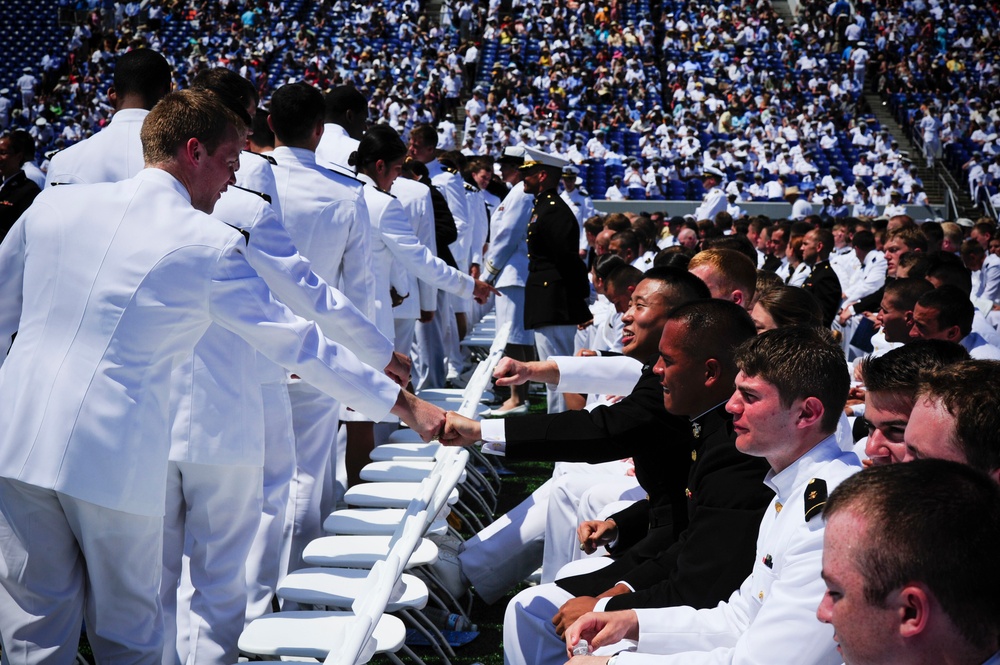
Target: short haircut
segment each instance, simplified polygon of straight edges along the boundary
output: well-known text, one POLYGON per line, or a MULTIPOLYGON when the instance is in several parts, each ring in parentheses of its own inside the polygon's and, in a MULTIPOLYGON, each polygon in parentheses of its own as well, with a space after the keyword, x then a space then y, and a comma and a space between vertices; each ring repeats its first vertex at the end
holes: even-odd
POLYGON ((244 137, 246 128, 242 120, 222 102, 218 96, 205 90, 188 89, 168 94, 156 105, 145 119, 140 132, 144 158, 147 165, 162 164, 174 160, 178 150, 192 138, 197 138, 211 155, 225 141, 231 137, 244 137))
POLYGON ((204 69, 197 74, 191 84, 190 88, 206 89, 217 94, 228 107, 245 121, 249 127, 252 123, 252 119, 247 111, 249 107, 256 107, 259 102, 259 97, 256 89, 251 82, 234 71, 221 67, 204 69))
POLYGON ((626 215, 619 213, 612 213, 603 218, 604 229, 609 229, 617 232, 631 229, 631 223, 626 215))
POLYGON ((275 144, 275 137, 273 132, 267 122, 268 112, 264 109, 258 108, 253 120, 252 127, 253 143, 262 146, 273 148, 275 144))
POLYGON ((730 235, 707 239, 704 245, 704 249, 726 249, 739 252, 751 260, 753 266, 757 265, 757 256, 755 247, 745 235, 730 235))
POLYGON ((728 292, 735 290, 741 290, 746 296, 748 300, 752 299, 755 292, 757 276, 755 263, 738 251, 729 249, 717 249, 713 248, 700 252, 694 256, 689 264, 689 271, 705 265, 711 266, 723 288, 728 292))
POLYGON ((597 256, 593 266, 593 271, 599 279, 606 280, 614 270, 627 265, 623 259, 616 254, 610 253, 597 256))
POLYGON ((763 292, 771 288, 784 285, 782 279, 776 273, 760 269, 758 269, 757 273, 755 293, 758 299, 763 292))
POLYGON ((931 264, 926 253, 922 252, 906 252, 899 256, 897 262, 897 276, 904 270, 907 277, 916 278, 926 278, 928 270, 931 264))
POLYGON ((630 229, 626 229, 615 233, 611 238, 611 242, 617 241, 621 249, 630 249, 634 258, 638 258, 640 255, 639 251, 640 247, 640 243, 638 235, 630 229))
POLYGON ((863 230, 855 232, 852 238, 852 246, 866 252, 876 249, 876 245, 874 235, 871 231, 863 230))
POLYGON ((961 226, 953 222, 943 222, 941 226, 943 233, 943 237, 951 241, 955 245, 959 245, 965 236, 965 234, 961 226))
POLYGON ((944 235, 943 229, 941 223, 930 221, 928 221, 923 223, 918 227, 927 239, 929 247, 940 248, 944 235))
POLYGON ((711 298, 711 294, 706 285, 699 279, 684 269, 667 267, 655 267, 642 274, 640 281, 651 280, 665 284, 679 302, 688 302, 711 298))
POLYGON ((679 245, 665 248, 658 252, 654 258, 653 263, 653 268, 664 267, 673 267, 687 270, 688 268, 691 256, 687 250, 679 245))
POLYGON ((606 287, 610 286, 616 291, 622 291, 636 285, 642 280, 643 276, 642 271, 626 263, 622 262, 622 264, 613 267, 605 279, 606 287))
POLYGON ((427 123, 423 123, 414 126, 410 132, 410 139, 418 144, 422 146, 433 148, 437 148, 438 138, 437 132, 433 126, 427 123))
POLYGON ((957 325, 963 338, 971 332, 975 311, 974 307, 967 294, 957 287, 950 285, 944 285, 923 294, 916 303, 922 307, 935 310, 937 313, 936 320, 939 327, 946 328, 957 325))
POLYGON ((584 221, 584 229, 588 232, 595 236, 604 229, 603 218, 597 214, 584 221))
POLYGON ((867 356, 861 361, 860 369, 863 383, 867 392, 873 397, 877 395, 880 400, 888 400, 899 407, 895 410, 909 412, 915 402, 921 373, 950 365, 968 359, 968 352, 959 344, 942 340, 917 340, 892 350, 880 356, 867 356))
POLYGON ((849 512, 864 518, 866 525, 862 546, 851 554, 864 581, 864 595, 869 604, 883 608, 890 592, 912 583, 924 584, 965 639, 979 648, 995 650, 997 637, 996 617, 1000 615, 1000 569, 996 565, 996 552, 1000 550, 1000 488, 985 475, 965 465, 943 460, 918 460, 911 463, 874 466, 847 478, 830 495, 824 508, 824 517, 828 520, 837 514, 849 512))
MULTIPOLYGON (((965 293, 967 297, 971 295, 972 285, 971 271, 965 266, 960 258, 952 254, 938 252, 932 255, 929 259, 925 277, 934 280, 940 286, 947 284, 957 287, 965 293)), ((976 242, 976 248, 981 248, 976 242)))
POLYGON ((904 226, 886 234, 885 244, 887 244, 892 240, 900 240, 911 251, 927 251, 928 247, 926 236, 915 226, 904 226))
POLYGON ((683 338, 674 340, 690 358, 701 359, 714 358, 719 361, 725 373, 735 376, 736 372, 735 353, 738 346, 756 335, 756 329, 748 313, 741 307, 730 301, 712 298, 688 302, 675 308, 667 315, 667 321, 677 321, 686 327, 686 333, 683 338))
POLYGON ((824 432, 833 433, 846 403, 850 385, 850 377, 842 347, 835 343, 829 331, 811 326, 790 326, 764 332, 745 342, 736 352, 737 367, 748 377, 758 377, 776 387, 782 404, 787 408, 797 399, 815 397, 824 405, 824 413, 820 425, 824 432))
POLYGON ((646 249, 650 249, 655 247, 656 237, 656 226, 649 217, 641 215, 631 220, 631 230, 636 234, 639 239, 640 245, 646 249))
POLYGON ((973 229, 984 235, 989 235, 991 238, 996 235, 996 226, 994 223, 986 221, 980 221, 974 225, 973 229))
POLYGON ((804 325, 822 328, 827 327, 822 310, 815 296, 801 288, 784 285, 780 285, 768 289, 762 292, 755 303, 761 306, 774 321, 779 328, 794 325, 804 325))
POLYGON ((813 234, 816 240, 821 243, 822 248, 819 252, 819 259, 823 261, 827 260, 834 247, 835 242, 831 231, 823 228, 818 228, 808 232, 813 234))
POLYGON ((884 295, 890 298, 894 305, 906 311, 912 310, 921 296, 935 287, 924 279, 912 278, 901 278, 888 282, 885 286, 884 295))
POLYGON ((27 130, 17 129, 10 132, 9 137, 12 149, 17 153, 20 167, 26 162, 35 159, 36 144, 34 139, 27 130))
POLYGON ((305 141, 312 133, 317 123, 322 121, 324 113, 324 103, 322 94, 316 87, 304 82, 285 84, 273 93, 270 104, 270 121, 277 139, 286 144, 295 144, 305 141))
POLYGON ((333 88, 324 95, 324 118, 326 122, 335 122, 343 117, 347 110, 366 114, 368 103, 365 96, 352 85, 342 85, 333 88))
POLYGON ((1000 468, 1000 365, 1000 361, 984 360, 965 360, 922 373, 918 392, 918 397, 939 399, 945 408, 955 418, 955 432, 952 443, 963 452, 969 465, 988 474, 1000 468))
POLYGON ((138 95, 143 101, 143 108, 151 109, 164 95, 170 92, 172 71, 170 65, 160 53, 147 48, 139 48, 130 51, 120 56, 115 63, 113 82, 116 94, 120 97, 126 95, 138 95))

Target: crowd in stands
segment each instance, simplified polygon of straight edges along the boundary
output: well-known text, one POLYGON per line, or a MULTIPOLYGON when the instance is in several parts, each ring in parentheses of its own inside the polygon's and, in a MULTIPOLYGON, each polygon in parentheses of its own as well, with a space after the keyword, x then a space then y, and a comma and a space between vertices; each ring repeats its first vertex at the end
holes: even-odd
POLYGON ((1000 167, 997 163, 998 112, 1000 76, 996 31, 998 20, 997 8, 989 3, 980 5, 934 0, 929 2, 886 3, 877 1, 858 6, 874 37, 877 56, 873 65, 878 77, 878 89, 910 136, 921 146, 928 166, 941 159, 978 203, 996 196, 1000 167))
POLYGON ((106 123, 110 108, 105 96, 112 55, 146 45, 168 54, 181 87, 205 66, 227 66, 253 80, 264 98, 281 83, 302 78, 324 89, 351 82, 370 100, 370 120, 389 123, 406 139, 413 125, 430 122, 439 129, 439 147, 498 158, 506 146, 539 147, 577 164, 580 187, 595 199, 699 200, 704 196, 703 168, 719 168, 738 201, 783 201, 788 187, 816 206, 830 204, 839 190, 850 207, 863 198, 883 207, 899 191, 899 203, 927 203, 906 151, 863 110, 860 97, 866 77, 883 65, 880 15, 852 14, 846 3, 803 3, 797 23, 785 23, 767 3, 744 2, 713 8, 682 2, 585 4, 571 7, 565 3, 444 3, 438 22, 429 20, 416 0, 368 5, 323 1, 183 3, 154 0, 146 5, 115 3, 109 11, 96 3, 77 3, 77 18, 63 56, 46 56, 41 70, 21 73, 0 102, 0 122, 32 132, 43 171, 45 155, 85 137, 106 123))

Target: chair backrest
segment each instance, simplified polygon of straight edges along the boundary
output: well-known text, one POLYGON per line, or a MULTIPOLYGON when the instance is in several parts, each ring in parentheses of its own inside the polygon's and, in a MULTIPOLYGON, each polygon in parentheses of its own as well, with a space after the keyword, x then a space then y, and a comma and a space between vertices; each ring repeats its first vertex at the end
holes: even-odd
POLYGON ((468 461, 469 455, 468 451, 462 448, 446 447, 439 453, 440 458, 445 459, 447 463, 440 476, 440 482, 428 507, 428 527, 446 504, 451 493, 457 485, 468 461))
POLYGON ((481 398, 490 382, 492 373, 503 354, 511 329, 511 325, 508 321, 498 330, 491 347, 488 357, 477 366, 463 393, 463 400, 457 411, 462 416, 474 418, 481 398))
POLYGON ((375 645, 371 638, 378 623, 384 612, 395 584, 402 572, 402 566, 398 552, 390 552, 387 559, 376 562, 366 578, 369 592, 360 595, 351 606, 355 616, 354 622, 345 629, 341 643, 331 649, 323 665, 360 665, 369 661, 375 652, 375 645))

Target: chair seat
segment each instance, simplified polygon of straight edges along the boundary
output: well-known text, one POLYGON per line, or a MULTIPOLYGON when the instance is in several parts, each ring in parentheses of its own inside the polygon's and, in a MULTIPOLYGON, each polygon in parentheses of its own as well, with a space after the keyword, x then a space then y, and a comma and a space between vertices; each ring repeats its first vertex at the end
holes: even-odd
MULTIPOLYGON (((392 537, 380 535, 337 535, 318 538, 307 544, 303 551, 303 561, 310 566, 318 566, 342 568, 371 568, 378 561, 385 559, 390 549, 392 537)), ((438 547, 428 539, 422 538, 407 563, 406 568, 427 565, 436 561, 438 557, 438 547)))
MULTIPOLYGON (((433 460, 443 445, 435 442, 425 443, 396 443, 392 442, 376 446, 370 454, 370 459, 374 461, 407 460, 418 459, 433 460)), ((400 430, 409 432, 413 430, 400 430)))
MULTIPOLYGON (((419 482, 380 482, 378 483, 364 483, 351 488, 344 494, 344 500, 349 506, 375 508, 406 508, 412 498, 417 494, 419 482)), ((449 496, 447 503, 452 506, 459 500, 459 494, 457 489, 453 489, 449 496)))
MULTIPOLYGON (((390 434, 386 441, 389 443, 425 443, 421 437, 414 430, 407 428, 400 428, 390 434)), ((428 445, 434 445, 433 441, 428 445)))
MULTIPOLYGON (((302 604, 326 606, 338 608, 351 606, 353 601, 370 590, 367 570, 357 569, 321 568, 300 569, 286 575, 277 588, 277 595, 282 599, 302 604)), ((426 584, 415 575, 403 574, 386 608, 386 612, 395 612, 401 609, 421 609, 427 604, 428 592, 426 584)))
MULTIPOLYGON (((417 396, 425 400, 446 400, 457 399, 460 403, 464 397, 465 389, 456 388, 452 389, 446 388, 436 388, 434 389, 425 389, 417 392, 417 396)), ((494 395, 491 391, 487 390, 482 393, 482 399, 489 401, 494 400, 494 395)))
MULTIPOLYGON (((352 625, 355 617, 351 611, 296 611, 271 614, 253 621, 245 628, 238 641, 240 651, 251 654, 270 656, 308 657, 322 660, 326 658, 330 651, 344 641, 346 629, 352 625)), ((379 620, 372 637, 376 652, 395 652, 404 644, 406 631, 403 622, 394 616, 384 614, 379 620)))
MULTIPOLYGON (((360 471, 360 477, 363 481, 371 483, 400 482, 419 482, 429 476, 435 465, 435 461, 411 460, 393 460, 385 461, 370 462, 360 471)), ((459 484, 465 482, 467 473, 463 472, 458 480, 459 484)))
MULTIPOLYGON (((323 527, 324 531, 331 535, 392 535, 405 515, 405 509, 393 508, 368 508, 366 509, 344 509, 333 512, 324 520, 323 527)), ((447 532, 448 525, 446 519, 437 519, 430 526, 428 533, 441 534, 447 532)))

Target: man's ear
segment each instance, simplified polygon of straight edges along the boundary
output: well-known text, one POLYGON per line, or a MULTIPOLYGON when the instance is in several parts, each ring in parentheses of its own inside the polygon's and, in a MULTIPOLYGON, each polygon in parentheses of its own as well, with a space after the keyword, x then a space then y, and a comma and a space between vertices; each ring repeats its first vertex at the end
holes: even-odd
POLYGON ((895 607, 898 614, 900 636, 904 638, 914 638, 928 631, 930 627, 931 615, 935 604, 930 592, 923 584, 915 583, 906 586, 896 592, 891 593, 887 601, 891 607, 895 607))
POLYGON ((710 387, 722 379, 722 364, 715 358, 708 358, 704 364, 704 369, 705 383, 706 387, 710 387))
POLYGON ((825 413, 825 408, 822 402, 818 398, 810 396, 802 400, 799 410, 798 421, 798 426, 801 428, 813 426, 821 421, 825 413))

